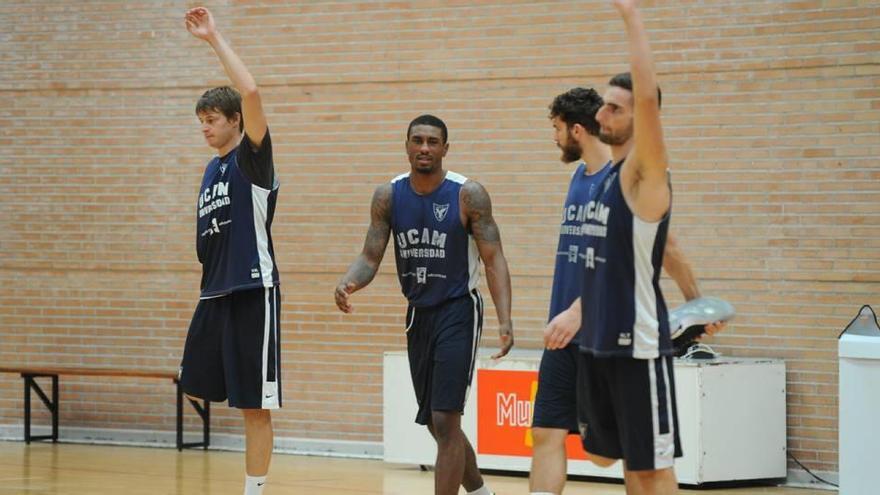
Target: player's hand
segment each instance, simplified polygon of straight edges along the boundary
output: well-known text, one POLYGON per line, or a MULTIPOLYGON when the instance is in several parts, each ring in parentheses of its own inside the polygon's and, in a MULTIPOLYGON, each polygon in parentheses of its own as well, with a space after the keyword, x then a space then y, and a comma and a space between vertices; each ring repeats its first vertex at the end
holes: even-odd
POLYGON ((349 301, 349 297, 354 291, 355 285, 352 281, 346 284, 340 283, 335 290, 335 301, 337 306, 342 312, 347 313, 353 312, 353 307, 349 301))
POLYGON ((560 349, 566 347, 571 341, 580 328, 581 324, 581 314, 569 308, 562 312, 553 318, 544 330, 544 341, 546 349, 560 349))
POLYGON ((638 2, 637 0, 613 0, 612 2, 614 6, 618 11, 621 15, 626 16, 630 14, 636 10, 638 2))
POLYGON ((493 355, 491 359, 499 359, 507 355, 514 345, 512 322, 499 326, 499 332, 500 348, 499 352, 493 355))
POLYGON ((187 11, 185 15, 185 24, 188 31, 195 37, 206 41, 216 34, 216 28, 212 14, 205 7, 197 7, 187 11))
POLYGON ((696 341, 700 341, 703 337, 710 337, 725 329, 727 325, 727 321, 717 321, 704 326, 705 333, 695 338, 696 341))

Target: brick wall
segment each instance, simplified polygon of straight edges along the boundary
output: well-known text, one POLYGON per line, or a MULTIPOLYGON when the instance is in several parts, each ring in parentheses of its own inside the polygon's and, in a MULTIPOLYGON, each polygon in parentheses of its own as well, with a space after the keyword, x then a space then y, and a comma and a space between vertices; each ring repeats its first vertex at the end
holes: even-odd
MULTIPOLYGON (((459 1, 442 2, 211 2, 219 25, 262 85, 282 186, 274 233, 283 283, 285 390, 288 407, 275 415, 278 436, 381 441, 381 352, 403 348, 402 311, 391 254, 371 287, 355 296, 356 314, 345 318, 332 304, 332 287, 362 246, 373 187, 408 168, 403 147, 406 122, 421 112, 437 113, 449 124, 451 148, 445 166, 483 182, 492 196, 513 276, 515 324, 519 346, 537 349, 548 304, 558 217, 570 170, 559 162, 546 114, 551 97, 576 85, 603 86, 609 75, 627 69, 622 24, 607 2, 459 1)), ((740 316, 714 343, 727 355, 783 357, 788 362, 788 447, 809 467, 823 471, 837 470, 837 334, 864 302, 880 305, 880 184, 880 7, 876 1, 809 0, 792 2, 734 1, 647 2, 645 10, 664 93, 664 119, 675 183, 674 231, 695 266, 703 291, 732 300, 740 316)), ((0 306, 0 363, 127 365, 175 369, 197 294, 199 273, 193 247, 193 207, 203 166, 212 154, 200 137, 192 106, 203 89, 227 82, 211 50, 183 30, 184 1, 7 1, 0 4, 0 306)), ((69 379, 62 383, 64 426, 173 429, 168 385, 119 379, 102 381, 69 379)), ((0 424, 20 424, 21 379, 0 375, 0 424)), ((240 433, 236 414, 217 407, 215 431, 240 433)), ((496 346, 494 309, 489 307, 484 346, 496 346)), ((669 299, 674 305, 682 299, 667 279, 669 299)))

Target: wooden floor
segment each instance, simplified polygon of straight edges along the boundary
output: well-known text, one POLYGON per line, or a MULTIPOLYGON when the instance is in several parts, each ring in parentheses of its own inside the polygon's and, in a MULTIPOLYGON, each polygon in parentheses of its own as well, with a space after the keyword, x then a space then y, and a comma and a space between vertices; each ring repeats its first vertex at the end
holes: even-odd
MULTIPOLYGON (((180 453, 171 449, 36 443, 28 446, 21 442, 0 442, 0 495, 102 495, 242 494, 243 453, 238 452, 206 451, 187 451, 180 453)), ((275 455, 264 495, 295 494, 343 495, 390 494, 408 495, 432 493, 432 472, 421 472, 417 466, 387 464, 382 461, 286 455, 275 455)), ((787 488, 761 487, 694 491, 684 490, 682 494, 743 495, 763 494, 784 495, 828 495, 827 491, 787 488)), ((569 482, 565 494, 570 495, 620 495, 625 493, 621 484, 569 482)), ((525 477, 499 476, 486 476, 488 485, 499 494, 528 494, 528 483, 525 477)))

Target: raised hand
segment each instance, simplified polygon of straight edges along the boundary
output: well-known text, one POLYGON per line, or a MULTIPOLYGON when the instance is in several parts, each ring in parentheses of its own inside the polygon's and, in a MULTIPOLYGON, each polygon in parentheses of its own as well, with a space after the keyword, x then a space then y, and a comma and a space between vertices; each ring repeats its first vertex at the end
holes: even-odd
POLYGON ((611 0, 614 6, 622 15, 626 15, 632 12, 637 8, 638 4, 638 0, 611 0))
POLYGON ((197 7, 187 11, 185 15, 185 24, 188 31, 197 38, 204 40, 208 40, 216 34, 216 28, 212 14, 205 7, 197 7))

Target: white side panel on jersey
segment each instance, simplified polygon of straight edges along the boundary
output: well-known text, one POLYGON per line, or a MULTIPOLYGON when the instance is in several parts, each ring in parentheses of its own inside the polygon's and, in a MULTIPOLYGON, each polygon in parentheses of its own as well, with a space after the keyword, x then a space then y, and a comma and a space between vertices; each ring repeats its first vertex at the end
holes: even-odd
POLYGON ((400 174, 392 179, 390 182, 393 183, 408 177, 409 176, 409 172, 405 173, 400 174))
MULTIPOLYGON (((469 276, 468 287, 469 291, 477 288, 480 280, 480 259, 478 250, 473 236, 468 234, 468 272, 469 276)), ((468 181, 468 178, 460 174, 451 171, 447 171, 446 179, 461 184, 463 184, 468 181)))
POLYGON ((268 203, 268 199, 271 191, 252 185, 252 196, 255 234, 258 254, 259 255, 261 276, 264 287, 273 287, 273 271, 274 265, 269 250, 269 244, 267 227, 268 203))
POLYGON ((479 252, 474 239, 472 236, 468 235, 468 271, 469 275, 468 290, 476 289, 480 280, 480 261, 479 252))
POLYGON ((462 175, 452 171, 447 171, 446 179, 460 184, 464 184, 468 179, 468 178, 462 175))
POLYGON ((647 223, 633 215, 633 255, 635 276, 634 293, 635 320, 633 331, 633 358, 642 359, 651 359, 659 357, 659 324, 657 312, 656 296, 653 285, 654 268, 652 262, 652 255, 659 227, 662 222, 647 223))

